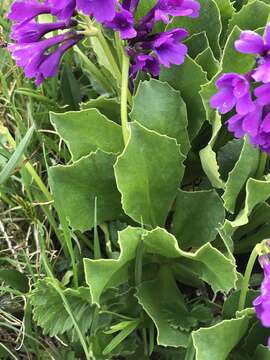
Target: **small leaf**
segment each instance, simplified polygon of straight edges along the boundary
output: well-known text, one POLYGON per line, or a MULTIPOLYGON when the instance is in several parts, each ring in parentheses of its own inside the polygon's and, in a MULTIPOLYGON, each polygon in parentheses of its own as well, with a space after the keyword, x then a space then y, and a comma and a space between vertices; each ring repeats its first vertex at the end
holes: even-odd
POLYGON ((28 146, 34 132, 34 126, 30 127, 32 128, 29 128, 25 135, 16 148, 14 152, 7 163, 2 170, 0 174, 0 184, 3 184, 12 174, 15 169, 19 164, 28 146))
POLYGON ((89 155, 90 153, 100 149, 106 152, 119 153, 123 150, 124 146, 122 138, 122 134, 121 127, 115 123, 109 120, 96 109, 87 109, 89 110, 74 111, 63 113, 50 113, 50 119, 56 130, 68 145, 73 161, 80 159, 83 156, 89 155))
MULTIPOLYGON (((72 336, 76 338, 76 334, 72 320, 65 308, 60 296, 53 286, 50 283, 50 279, 44 279, 38 281, 30 295, 30 301, 33 307, 33 313, 34 319, 40 327, 42 327, 44 334, 48 334, 50 336, 60 335, 72 331, 72 336)), ((85 334, 90 328, 94 310, 90 302, 90 298, 89 289, 81 287, 76 290, 72 289, 68 289, 62 290, 66 298, 73 315, 77 322, 82 333, 85 334)))
POLYGON ((237 319, 226 320, 222 321, 211 327, 207 328, 202 328, 192 333, 193 343, 196 350, 196 360, 226 360, 228 355, 244 336, 248 328, 249 324, 249 320, 247 316, 244 316, 237 319))
POLYGON ((121 212, 121 202, 120 195, 116 186, 113 170, 113 165, 116 159, 115 155, 102 152, 101 149, 68 166, 57 166, 49 168, 49 178, 56 205, 60 207, 73 228, 79 230, 84 231, 92 229, 95 224, 95 198, 97 202, 97 224, 103 223, 104 221, 117 219, 121 212))
POLYGON ((201 0, 197 1, 201 4, 200 16, 195 20, 189 17, 175 17, 169 26, 169 28, 177 28, 179 27, 187 29, 190 35, 204 31, 206 32, 209 43, 214 53, 216 58, 219 58, 220 54, 219 40, 221 32, 222 26, 221 22, 221 18, 218 6, 214 0, 201 0))
POLYGON ((186 106, 180 95, 180 93, 172 88, 169 84, 153 79, 149 81, 145 81, 140 83, 133 101, 133 106, 131 114, 131 118, 135 120, 147 128, 155 131, 160 134, 176 139, 181 148, 181 153, 186 154, 190 148, 190 145, 187 130, 187 122, 188 124, 186 106))
POLYGON ((170 270, 164 267, 160 271, 157 278, 152 281, 144 281, 137 289, 136 296, 143 308, 153 321, 157 329, 157 344, 163 346, 181 347, 184 346, 186 348, 189 336, 188 332, 186 332, 180 329, 181 327, 185 328, 188 323, 190 328, 192 325, 192 321, 190 324, 190 316, 186 308, 183 297, 177 286, 172 274, 170 270), (175 324, 176 316, 178 320, 178 327, 173 326, 172 320, 175 324))
POLYGON ((180 247, 185 248, 194 247, 198 247, 214 240, 218 232, 218 228, 224 223, 225 217, 225 213, 221 199, 215 191, 215 190, 206 191, 186 192, 179 189, 174 209, 175 209, 172 226, 172 232, 178 240, 180 247))
POLYGON ((189 57, 187 57, 184 64, 180 66, 173 66, 169 69, 163 68, 161 72, 160 79, 169 83, 174 89, 179 90, 184 101, 186 103, 188 116, 188 130, 191 142, 195 137, 199 131, 203 123, 206 119, 206 115, 202 100, 199 94, 200 89, 203 84, 207 83, 207 78, 206 74, 201 67, 193 60, 189 57))
POLYGON ((248 138, 245 138, 244 144, 238 161, 236 163, 233 169, 229 174, 228 180, 225 185, 225 191, 222 197, 224 201, 225 208, 232 213, 234 213, 235 208, 237 200, 239 194, 249 177, 253 176, 257 170, 259 159, 259 153, 258 149, 254 149, 254 147, 250 145, 248 138))
POLYGON ((10 286, 10 287, 23 293, 27 293, 29 289, 29 286, 27 276, 20 272, 14 269, 0 269, 0 279, 10 286))

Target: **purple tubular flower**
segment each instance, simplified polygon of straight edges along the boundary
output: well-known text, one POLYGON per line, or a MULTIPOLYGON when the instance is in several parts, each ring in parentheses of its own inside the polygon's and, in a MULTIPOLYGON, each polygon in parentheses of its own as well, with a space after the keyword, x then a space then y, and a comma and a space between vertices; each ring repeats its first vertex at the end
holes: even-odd
POLYGON ((164 22, 165 23, 169 23, 169 20, 170 22, 169 16, 189 16, 194 18, 199 16, 200 6, 200 5, 197 1, 193 0, 159 0, 158 4, 156 6, 154 11, 154 15, 155 21, 159 21, 160 20, 164 22))
POLYGON ((30 43, 38 41, 44 35, 52 31, 62 29, 66 29, 67 27, 65 23, 64 22, 46 23, 38 23, 36 22, 32 21, 30 22, 21 24, 17 24, 13 25, 11 34, 11 38, 15 41, 19 43, 30 43))
POLYGON ((149 44, 144 44, 144 46, 149 46, 157 56, 161 64, 162 64, 166 67, 170 67, 171 64, 179 65, 183 63, 187 52, 187 46, 179 42, 184 39, 189 33, 184 29, 174 29, 167 32, 161 33, 156 35, 154 40, 149 44))
MULTIPOLYGON (((261 322, 264 327, 270 327, 270 265, 269 263, 264 265, 264 279, 261 285, 261 294, 253 301, 253 305, 255 309, 257 317, 261 322)), ((270 338, 268 338, 268 347, 270 347, 270 338)))
POLYGON ((158 59, 152 56, 144 54, 138 54, 134 59, 134 63, 131 68, 131 76, 135 76, 138 71, 142 71, 151 73, 154 76, 158 76, 160 72, 160 65, 158 59))
POLYGON ((108 27, 116 31, 119 31, 122 39, 130 39, 136 37, 137 33, 137 32, 134 28, 134 21, 133 14, 129 11, 124 9, 120 9, 122 10, 116 14, 112 21, 110 22, 105 23, 107 27, 108 27))
POLYGON ((49 5, 51 10, 51 14, 57 17, 57 18, 66 22, 69 22, 70 19, 73 15, 75 11, 76 7, 76 0, 46 0, 45 4, 49 5))
POLYGON ((8 48, 11 53, 13 58, 16 62, 17 66, 24 68, 25 76, 29 78, 36 77, 36 84, 39 85, 44 79, 46 77, 54 76, 58 67, 59 62, 64 52, 65 51, 79 40, 77 35, 72 32, 71 32, 53 37, 37 42, 32 43, 14 44, 8 46, 8 48), (63 44, 58 47, 58 49, 52 52, 48 56, 46 53, 50 48, 59 44, 63 44), (48 70, 50 66, 52 70, 48 70))
POLYGON ((20 23, 26 22, 31 20, 37 16, 41 14, 46 14, 50 13, 51 9, 50 7, 35 0, 23 0, 21 1, 16 1, 12 4, 11 9, 8 15, 8 19, 15 22, 20 23))
POLYGON ((236 105, 236 110, 238 115, 245 115, 249 112, 253 111, 255 107, 252 101, 250 93, 250 84, 248 80, 245 76, 234 73, 228 73, 223 75, 217 80, 216 85, 219 90, 218 93, 213 96, 210 101, 211 108, 217 108, 221 114, 225 114, 232 110, 236 105))
POLYGON ((82 11, 85 15, 93 15, 96 19, 97 21, 101 22, 112 21, 115 16, 116 12, 116 8, 117 0, 77 0, 77 8, 82 11))

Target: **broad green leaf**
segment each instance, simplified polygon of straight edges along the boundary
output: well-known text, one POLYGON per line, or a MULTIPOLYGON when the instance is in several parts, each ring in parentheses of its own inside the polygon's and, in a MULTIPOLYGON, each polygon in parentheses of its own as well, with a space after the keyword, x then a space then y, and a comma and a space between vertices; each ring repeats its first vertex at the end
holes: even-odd
POLYGON ((267 179, 266 181, 256 180, 251 178, 247 181, 246 188, 246 196, 244 209, 242 209, 234 221, 228 222, 229 226, 233 228, 239 227, 244 225, 248 223, 248 218, 255 206, 261 203, 266 201, 270 196, 270 180, 267 179))
POLYGON ((248 328, 249 324, 249 320, 248 316, 243 316, 237 319, 225 320, 211 327, 207 328, 202 328, 192 333, 193 342, 196 350, 196 360, 226 360, 228 356, 235 346, 238 344, 245 334, 248 328))
POLYGON ((188 119, 188 128, 189 136, 191 141, 195 138, 206 118, 205 110, 199 93, 201 86, 207 82, 207 78, 206 74, 201 67, 195 61, 188 57, 187 56, 185 63, 180 66, 173 66, 169 69, 163 68, 161 72, 160 79, 167 82, 174 88, 180 91, 182 97, 185 102, 187 107, 188 119))
POLYGON ((85 103, 81 103, 81 107, 83 110, 90 109, 96 109, 106 117, 110 120, 115 121, 113 122, 120 123, 121 121, 120 108, 120 104, 118 100, 115 98, 109 98, 105 96, 101 96, 95 99, 91 99, 85 103))
POLYGON ((212 133, 212 137, 207 146, 199 152, 202 167, 209 180, 213 186, 214 187, 219 189, 223 189, 224 187, 224 183, 221 178, 219 170, 219 166, 217 160, 215 151, 213 149, 217 137, 222 125, 221 124, 220 116, 217 114, 215 114, 215 119, 213 122, 212 126, 213 128, 212 133))
POLYGON ((224 223, 225 217, 225 213, 222 200, 218 195, 215 190, 206 191, 186 192, 179 189, 174 208, 175 212, 173 217, 172 232, 176 237, 181 248, 199 247, 214 240, 218 232, 218 228, 224 223))
POLYGON ((84 259, 84 264, 86 280, 91 292, 93 303, 99 304, 99 300, 102 293, 106 288, 118 285, 128 280, 128 265, 136 256, 138 246, 143 240, 143 255, 147 254, 158 255, 164 258, 170 259, 176 263, 187 265, 201 279, 209 284, 212 288, 214 292, 221 291, 228 291, 234 287, 237 279, 235 265, 232 261, 227 258, 220 252, 208 243, 203 246, 195 252, 187 252, 180 249, 175 237, 164 229, 158 228, 151 231, 145 231, 139 228, 129 227, 119 233, 119 237, 120 255, 118 259, 106 259, 98 260, 84 259))
POLYGON ((237 200, 238 196, 245 184, 249 177, 253 176, 257 170, 259 159, 259 151, 250 145, 248 138, 245 138, 244 144, 238 161, 236 163, 233 169, 229 174, 228 180, 225 185, 225 189, 224 193, 222 197, 224 201, 225 207, 229 212, 234 213, 237 200))
MULTIPOLYGON (((30 301, 33 308, 33 318, 43 330, 44 334, 51 336, 61 335, 70 331, 72 335, 76 339, 76 333, 74 330, 74 325, 71 318, 65 308, 62 300, 59 294, 51 284, 49 279, 42 279, 37 282, 30 295, 30 301)), ((72 289, 62 289, 63 293, 66 298, 74 317, 77 322, 82 333, 85 334, 90 329, 92 321, 94 310, 91 304, 89 290, 83 287, 81 287, 76 290, 72 289)))
POLYGON ((181 347, 186 347, 188 342, 189 334, 186 330, 187 330, 193 325, 192 320, 185 305, 183 296, 179 290, 170 269, 162 267, 156 279, 152 281, 146 281, 137 287, 136 297, 143 308, 153 321, 157 329, 157 343, 162 346, 181 347))
MULTIPOLYGON (((259 320, 252 324, 252 325, 245 339, 242 347, 248 354, 253 355, 255 349, 261 344, 267 344, 269 335, 269 329, 262 326, 262 325, 259 320)), ((269 354, 269 350, 268 348, 268 352, 269 354)))
POLYGON ((198 55, 195 59, 195 60, 203 69, 207 73, 208 77, 208 78, 210 81, 213 77, 219 70, 219 62, 216 60, 210 47, 207 47, 204 51, 199 54, 198 55))
POLYGON ((175 17, 172 22, 169 26, 169 28, 173 28, 182 27, 188 30, 190 35, 204 31, 206 32, 210 45, 216 57, 219 58, 220 54, 219 39, 221 32, 222 28, 221 21, 221 16, 217 5, 214 0, 199 0, 201 5, 200 16, 195 19, 187 17, 175 17))
POLYGON ((270 6, 259 0, 255 0, 250 2, 244 6, 240 11, 235 13, 229 23, 229 32, 236 25, 243 30, 255 30, 266 25, 270 11, 270 6))
POLYGON ((130 124, 131 135, 128 143, 123 153, 119 156, 115 165, 115 173, 118 188, 122 195, 122 200, 123 208, 126 214, 139 223, 143 222, 154 227, 158 225, 163 226, 177 193, 177 189, 181 181, 184 170, 184 156, 180 153, 180 149, 176 142, 176 140, 149 130, 135 122, 130 124))
POLYGON ((141 82, 139 86, 133 101, 133 106, 131 114, 131 118, 135 120, 147 128, 155 131, 160 134, 175 138, 180 145, 182 154, 186 154, 190 148, 190 145, 187 130, 187 126, 188 122, 187 117, 186 106, 180 95, 179 91, 174 90, 169 84, 153 79, 149 81, 141 82))
POLYGON ((7 163, 4 167, 0 173, 0 185, 4 183, 12 174, 15 169, 20 163, 23 157, 29 143, 30 142, 34 132, 34 126, 33 126, 28 129, 28 130, 25 135, 17 146, 14 152, 7 163))
POLYGON ((62 137, 67 144, 72 155, 72 160, 75 161, 79 159, 83 156, 89 155, 90 153, 100 149, 106 152, 119 153, 124 149, 121 127, 115 123, 109 120, 96 109, 88 109, 75 112, 57 113, 50 113, 50 117, 51 121, 59 135, 62 137))
POLYGON ((23 293, 27 293, 29 289, 29 287, 28 280, 26 275, 14 269, 0 269, 0 281, 3 281, 12 288, 19 291, 23 293))
POLYGON ((116 219, 121 212, 121 208, 120 195, 117 189, 113 171, 113 167, 116 157, 112 154, 105 153, 98 149, 97 152, 93 153, 70 165, 66 166, 59 165, 49 169, 50 184, 52 189, 56 205, 60 207, 73 228, 79 230, 84 231, 92 229, 95 223, 95 200, 97 204, 97 224, 103 223, 104 221, 116 219))

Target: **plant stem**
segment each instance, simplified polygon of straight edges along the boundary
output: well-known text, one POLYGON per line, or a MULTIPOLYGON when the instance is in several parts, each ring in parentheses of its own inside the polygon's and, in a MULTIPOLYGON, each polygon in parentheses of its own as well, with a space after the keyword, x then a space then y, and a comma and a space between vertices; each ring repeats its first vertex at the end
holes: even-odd
POLYGON ((125 52, 124 48, 123 50, 122 57, 122 70, 121 91, 121 120, 124 143, 127 144, 127 143, 129 136, 128 115, 127 103, 128 101, 128 88, 129 68, 130 62, 129 58, 125 52))
POLYGON ((261 244, 257 244, 254 248, 250 256, 245 272, 242 285, 240 294, 238 310, 240 311, 244 309, 247 295, 249 282, 252 272, 255 262, 259 252, 259 248, 261 247, 261 244))
POLYGON ((265 152, 261 152, 260 155, 258 168, 256 174, 256 179, 261 179, 263 177, 265 170, 267 159, 268 157, 266 153, 265 152))

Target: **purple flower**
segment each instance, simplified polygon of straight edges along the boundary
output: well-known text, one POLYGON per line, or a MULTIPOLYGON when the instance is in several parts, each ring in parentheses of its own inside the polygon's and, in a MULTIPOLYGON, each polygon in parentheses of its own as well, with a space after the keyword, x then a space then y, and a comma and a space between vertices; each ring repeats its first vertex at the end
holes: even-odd
MULTIPOLYGON (((253 305, 255 308, 256 314, 258 318, 261 322, 264 327, 270 327, 270 264, 268 263, 264 265, 264 279, 261 285, 261 294, 253 301, 253 305)), ((270 347, 270 338, 268 338, 268 347, 270 347)))
POLYGON ((50 7, 52 15, 56 16, 57 18, 66 22, 68 22, 73 15, 75 11, 76 5, 76 0, 46 0, 46 4, 50 7))
POLYGON ((31 21, 27 23, 25 22, 21 24, 17 24, 13 25, 11 34, 11 38, 17 42, 22 43, 29 43, 38 41, 42 36, 54 30, 64 29, 68 28, 64 22, 46 23, 38 23, 34 21, 31 21))
POLYGON ((8 48, 11 53, 13 58, 18 66, 24 68, 25 76, 29 78, 36 77, 36 84, 40 85, 44 78, 56 75, 59 63, 62 56, 65 51, 72 46, 79 40, 77 35, 72 32, 52 37, 38 42, 30 43, 22 43, 9 45, 8 48), (46 52, 54 46, 60 44, 60 46, 49 54, 46 52))
POLYGON ((255 107, 252 101, 250 93, 250 84, 249 80, 245 76, 234 73, 228 73, 223 75, 217 80, 216 85, 219 91, 211 98, 210 102, 211 108, 217 108, 221 114, 227 113, 233 109, 236 105, 236 110, 238 115, 245 115, 249 112, 253 111, 255 107))
MULTIPOLYGON (((36 84, 40 85, 45 78, 56 76, 60 61, 63 55, 68 49, 79 41, 83 37, 72 30, 56 36, 45 38, 43 36, 55 30, 69 29, 69 27, 74 25, 74 22, 67 18, 67 12, 64 11, 61 16, 65 18, 65 22, 61 21, 50 23, 38 23, 34 18, 38 15, 45 13, 55 14, 56 8, 52 5, 56 0, 47 0, 45 4, 41 4, 38 0, 27 0, 16 2, 12 5, 9 17, 16 22, 12 27, 12 31, 11 36, 15 43, 8 46, 13 58, 18 66, 23 68, 27 78, 36 78, 36 84)), ((57 5, 63 9, 64 2, 60 0, 57 5)))
POLYGON ((112 21, 115 16, 116 12, 116 8, 117 0, 77 0, 77 8, 82 11, 85 15, 93 15, 96 19, 97 21, 101 22, 112 21))
POLYGON ((47 14, 51 12, 51 9, 49 5, 43 4, 36 0, 25 0, 21 1, 16 1, 11 5, 11 9, 8 15, 9 20, 19 23, 21 23, 29 21, 41 14, 47 14))
POLYGON ((159 21, 160 20, 164 22, 164 23, 168 23, 170 20, 169 16, 189 16, 194 18, 199 16, 200 6, 200 5, 197 1, 193 0, 159 0, 159 1, 154 10, 154 15, 155 21, 159 21))
POLYGON ((268 24, 266 28, 265 34, 264 38, 255 32, 251 31, 243 31, 240 36, 240 39, 235 42, 235 47, 238 52, 244 53, 255 54, 259 56, 257 62, 259 66, 255 70, 252 76, 257 82, 261 82, 266 83, 270 82, 270 24, 268 24))
POLYGON ((137 33, 137 32, 134 28, 134 20, 133 15, 130 11, 123 9, 120 10, 122 11, 118 12, 117 12, 115 16, 111 22, 107 22, 105 23, 107 27, 111 28, 116 31, 119 31, 122 39, 130 39, 136 37, 137 33))
POLYGON ((152 49, 157 56, 161 64, 162 64, 166 67, 170 67, 171 64, 179 65, 183 63, 187 52, 187 46, 179 42, 184 39, 189 33, 184 29, 174 29, 167 32, 161 33, 156 35, 154 40, 150 43, 146 43, 142 46, 146 46, 152 49))
POLYGON ((130 73, 131 73, 131 76, 135 76, 138 71, 142 71, 151 73, 154 76, 158 76, 160 72, 160 65, 158 59, 152 56, 144 54, 138 54, 140 55, 136 55, 136 56, 133 61, 134 61, 133 65, 132 65, 130 73))

